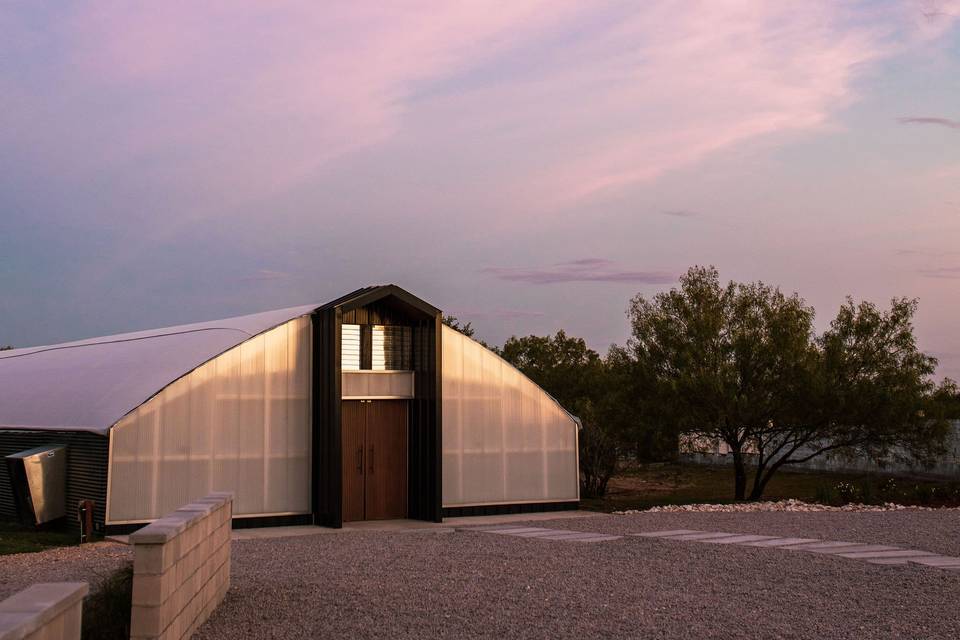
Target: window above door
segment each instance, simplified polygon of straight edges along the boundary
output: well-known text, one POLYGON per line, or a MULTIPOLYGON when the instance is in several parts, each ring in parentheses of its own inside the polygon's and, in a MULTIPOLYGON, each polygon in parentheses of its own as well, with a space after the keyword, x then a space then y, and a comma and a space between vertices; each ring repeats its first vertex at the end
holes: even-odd
POLYGON ((341 370, 346 371, 412 371, 412 328, 408 326, 390 325, 376 325, 342 324, 341 329, 341 370))

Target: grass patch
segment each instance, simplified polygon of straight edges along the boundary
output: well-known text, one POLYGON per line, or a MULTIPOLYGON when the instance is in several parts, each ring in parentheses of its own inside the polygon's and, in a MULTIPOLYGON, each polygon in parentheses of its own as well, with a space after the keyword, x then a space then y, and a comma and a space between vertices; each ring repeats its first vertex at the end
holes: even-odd
MULTIPOLYGON (((733 503, 733 469, 729 467, 687 464, 655 464, 628 467, 610 481, 607 495, 601 499, 581 499, 581 509, 606 512, 631 509, 646 509, 654 506, 705 503, 733 503)), ((956 483, 900 478, 890 481, 890 477, 873 474, 847 474, 816 471, 779 471, 768 484, 763 500, 797 499, 809 502, 822 502, 830 504, 841 504, 851 497, 873 502, 890 501, 899 503, 938 506, 960 504, 960 490, 956 483)))
POLYGON ((37 530, 31 527, 27 527, 15 522, 0 521, 0 555, 36 552, 55 547, 75 545, 79 543, 79 535, 65 532, 48 530, 37 530))

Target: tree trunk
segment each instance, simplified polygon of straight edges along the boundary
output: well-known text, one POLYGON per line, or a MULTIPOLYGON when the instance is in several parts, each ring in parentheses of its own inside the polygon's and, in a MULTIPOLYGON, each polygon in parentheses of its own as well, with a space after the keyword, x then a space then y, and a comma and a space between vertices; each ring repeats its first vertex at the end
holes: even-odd
POLYGON ((746 491, 747 475, 742 453, 739 448, 731 447, 734 462, 735 482, 735 500, 744 500, 746 491))
POLYGON ((764 477, 765 462, 760 459, 758 459, 753 485, 750 496, 750 500, 759 500, 762 496, 764 490, 770 475, 769 473, 764 477))
POLYGON ((768 483, 774 474, 782 465, 782 459, 778 459, 772 463, 765 474, 761 474, 761 469, 758 468, 754 483, 754 487, 751 496, 751 500, 758 500, 762 495, 768 483))

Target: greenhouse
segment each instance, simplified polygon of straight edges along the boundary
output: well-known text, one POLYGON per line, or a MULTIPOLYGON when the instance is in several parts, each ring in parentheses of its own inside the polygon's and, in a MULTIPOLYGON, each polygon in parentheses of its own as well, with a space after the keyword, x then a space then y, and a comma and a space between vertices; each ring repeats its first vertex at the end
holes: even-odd
POLYGON ((439 521, 446 516, 576 508, 578 497, 578 420, 539 387, 489 349, 445 325, 440 310, 394 285, 366 287, 326 304, 302 306, 222 320, 0 352, 0 451, 11 472, 0 471, 0 518, 14 518, 23 513, 23 494, 11 457, 36 448, 62 447, 66 453, 64 478, 50 488, 66 506, 61 522, 74 527, 78 503, 91 500, 97 530, 127 532, 211 491, 233 491, 235 527, 307 523, 337 528, 350 521, 405 518, 439 521))

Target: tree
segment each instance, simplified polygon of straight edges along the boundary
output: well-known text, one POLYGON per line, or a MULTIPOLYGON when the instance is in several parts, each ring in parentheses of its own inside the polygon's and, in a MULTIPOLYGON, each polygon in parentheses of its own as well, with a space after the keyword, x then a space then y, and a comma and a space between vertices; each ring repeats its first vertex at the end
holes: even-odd
POLYGON ((818 338, 813 331, 814 311, 796 294, 788 296, 764 283, 721 283, 716 268, 693 267, 681 278, 680 287, 647 300, 639 295, 630 302, 632 337, 629 345, 638 368, 650 381, 665 420, 679 433, 721 440, 729 447, 734 463, 734 497, 746 498, 748 454, 757 460, 750 498, 759 499, 772 476, 785 465, 801 463, 832 450, 879 459, 905 454, 926 462, 942 448, 944 430, 942 421, 926 418, 922 410, 933 387, 929 380, 937 361, 918 350, 911 325, 917 302, 897 298, 886 313, 869 303, 846 302, 828 331, 818 338))
POLYGON ((471 322, 462 323, 455 315, 446 315, 442 317, 442 323, 468 337, 489 348, 488 344, 475 336, 475 330, 471 322))
POLYGON ((731 450, 735 474, 735 498, 745 498, 747 479, 746 455, 758 430, 770 420, 784 416, 797 402, 782 403, 787 391, 804 385, 813 313, 797 295, 789 296, 761 283, 721 285, 718 272, 713 268, 693 267, 681 279, 681 288, 658 294, 650 301, 639 295, 632 300, 629 311, 633 336, 628 344, 643 375, 651 380, 652 399, 663 407, 660 415, 677 432, 723 441, 731 450))
POLYGON ((580 438, 581 493, 586 497, 604 496, 609 481, 617 469, 619 453, 617 433, 607 418, 610 414, 603 390, 610 388, 606 364, 599 354, 588 347, 583 339, 567 336, 565 332, 559 330, 555 336, 541 336, 511 337, 499 351, 502 357, 553 396, 563 406, 579 417, 583 425, 580 438))
POLYGON ((855 303, 849 298, 825 333, 815 340, 815 366, 813 382, 799 398, 789 421, 772 421, 755 435, 758 452, 758 466, 751 498, 759 498, 773 474, 784 465, 802 463, 832 450, 846 455, 867 457, 882 463, 891 459, 909 460, 928 465, 943 453, 947 427, 944 421, 926 414, 934 387, 930 379, 936 368, 936 359, 921 352, 917 346, 911 322, 917 308, 917 300, 893 299, 887 312, 868 302, 855 303))
POLYGON ((0 351, 8 350, 12 350, 14 348, 10 345, 0 345, 0 351))
POLYGON ((946 377, 930 396, 930 404, 927 410, 928 414, 935 419, 948 420, 960 420, 960 388, 955 381, 946 377))

